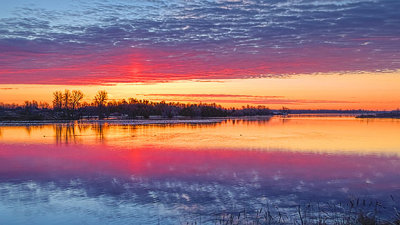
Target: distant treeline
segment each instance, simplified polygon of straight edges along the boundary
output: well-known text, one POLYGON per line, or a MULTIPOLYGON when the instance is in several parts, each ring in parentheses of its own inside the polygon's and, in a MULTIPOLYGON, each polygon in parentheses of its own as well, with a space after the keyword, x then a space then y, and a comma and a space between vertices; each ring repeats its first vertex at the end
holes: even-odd
POLYGON ((146 100, 140 100, 133 98, 118 100, 110 100, 106 91, 102 90, 97 93, 91 102, 83 102, 84 96, 83 91, 75 90, 66 90, 53 92, 53 98, 52 105, 44 102, 31 101, 27 101, 22 105, 0 103, 0 121, 27 120, 65 120, 88 119, 95 119, 114 118, 123 119, 150 118, 150 116, 156 116, 164 118, 185 117, 216 117, 239 116, 253 116, 276 115, 299 114, 321 114, 328 113, 349 114, 362 115, 358 117, 380 117, 380 115, 385 115, 381 117, 400 118, 400 111, 382 112, 377 111, 355 110, 293 110, 283 107, 279 110, 272 110, 267 107, 261 105, 257 106, 244 106, 240 108, 226 108, 216 104, 207 104, 203 103, 197 104, 185 104, 177 102, 166 103, 165 101, 158 102, 154 102, 146 100))
MULTIPOLYGON (((118 100, 109 100, 107 91, 102 90, 97 93, 92 102, 83 102, 84 95, 80 90, 67 91, 57 91, 53 93, 52 107, 47 103, 32 101, 26 101, 23 105, 9 104, 0 104, 0 120, 61 120, 84 119, 99 118, 97 119, 112 118, 126 119, 145 118, 152 116, 157 116, 165 118, 173 118, 178 116, 191 117, 216 117, 239 116, 272 115, 273 113, 270 109, 264 106, 248 106, 240 108, 225 108, 216 104, 186 104, 174 102, 168 103, 164 101, 158 102, 154 102, 146 100, 140 100, 133 98, 118 100)), ((285 107, 281 113, 287 113, 288 111, 285 107)))
POLYGON ((359 118, 395 118, 400 119, 400 109, 388 112, 384 112, 370 113, 362 114, 356 117, 359 118))

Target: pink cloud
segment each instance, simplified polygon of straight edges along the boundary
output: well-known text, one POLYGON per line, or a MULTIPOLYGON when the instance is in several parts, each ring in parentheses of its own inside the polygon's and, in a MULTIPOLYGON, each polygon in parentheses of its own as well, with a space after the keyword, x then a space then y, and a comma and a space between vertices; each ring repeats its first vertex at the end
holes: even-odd
POLYGON ((204 50, 155 48, 124 48, 104 50, 89 48, 71 51, 66 47, 57 52, 43 53, 26 52, 25 50, 16 49, 12 51, 0 53, 0 83, 7 84, 53 84, 88 85, 120 83, 155 83, 182 80, 190 80, 203 81, 223 79, 237 79, 263 77, 277 77, 294 74, 304 74, 318 72, 347 71, 352 70, 361 71, 373 68, 363 67, 357 68, 357 65, 365 65, 362 63, 364 51, 354 52, 347 50, 350 54, 343 54, 343 49, 327 47, 315 47, 311 46, 300 50, 296 49, 259 49, 257 54, 210 54, 204 50))

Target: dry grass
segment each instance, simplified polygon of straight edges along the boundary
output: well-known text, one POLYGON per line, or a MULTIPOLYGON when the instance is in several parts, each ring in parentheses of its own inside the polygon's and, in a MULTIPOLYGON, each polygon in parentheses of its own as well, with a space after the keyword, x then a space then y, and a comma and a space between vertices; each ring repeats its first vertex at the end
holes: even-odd
POLYGON ((387 208, 381 203, 377 201, 370 201, 363 199, 352 199, 344 203, 332 204, 328 203, 299 205, 289 209, 281 209, 267 205, 263 208, 257 210, 249 211, 244 210, 236 213, 219 213, 215 215, 214 219, 204 222, 200 221, 181 223, 187 225, 199 225, 203 224, 226 225, 285 225, 289 224, 298 225, 325 225, 329 224, 336 225, 400 225, 400 214, 398 210, 399 203, 391 195, 392 203, 387 208))

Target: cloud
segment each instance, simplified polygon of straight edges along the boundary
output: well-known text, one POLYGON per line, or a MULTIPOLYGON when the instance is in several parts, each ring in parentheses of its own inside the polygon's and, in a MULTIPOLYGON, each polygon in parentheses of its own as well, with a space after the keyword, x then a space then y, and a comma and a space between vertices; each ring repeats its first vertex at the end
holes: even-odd
POLYGON ((150 100, 154 101, 183 102, 189 102, 218 103, 243 104, 274 105, 289 105, 294 104, 298 105, 305 104, 345 104, 358 103, 353 101, 324 100, 317 100, 295 99, 289 99, 282 96, 269 96, 247 95, 225 94, 142 94, 150 100))
POLYGON ((6 90, 4 91, 9 90, 15 90, 19 88, 0 88, 0 90, 6 90))
POLYGON ((298 105, 305 104, 317 104, 315 103, 324 104, 334 104, 353 103, 358 103, 356 102, 346 101, 342 101, 320 100, 314 100, 292 99, 260 99, 256 100, 240 99, 201 99, 203 100, 195 99, 184 99, 162 98, 153 98, 150 100, 155 101, 165 101, 172 102, 176 101, 183 102, 189 102, 194 103, 192 102, 215 103, 229 103, 233 104, 238 103, 245 104, 270 105, 289 105, 294 104, 298 105))
POLYGON ((234 97, 247 98, 280 98, 284 96, 264 96, 250 95, 232 94, 142 94, 145 96, 158 96, 177 97, 192 97, 211 98, 209 97, 216 98, 230 98, 234 97))
POLYGON ((20 5, 15 9, 13 17, 0 17, 0 83, 83 84, 95 84, 129 82, 151 83, 178 80, 189 80, 232 79, 330 72, 348 72, 396 70, 400 68, 399 42, 400 38, 400 17, 395 9, 400 7, 400 3, 395 0, 310 1, 306 0, 288 1, 268 1, 254 0, 232 1, 158 1, 128 2, 124 1, 76 3, 68 10, 20 5))

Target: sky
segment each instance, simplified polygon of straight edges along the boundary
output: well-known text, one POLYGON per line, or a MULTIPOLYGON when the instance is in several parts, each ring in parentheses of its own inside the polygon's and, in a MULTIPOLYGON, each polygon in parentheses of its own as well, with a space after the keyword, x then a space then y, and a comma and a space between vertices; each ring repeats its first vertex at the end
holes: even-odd
POLYGON ((52 91, 67 89, 80 89, 86 93, 86 100, 90 101, 97 90, 104 89, 108 91, 112 100, 133 97, 155 101, 214 102, 225 106, 256 105, 260 104, 272 107, 342 109, 376 109, 387 110, 400 108, 400 1, 396 0, 235 0, 151 0, 132 1, 124 0, 108 1, 0 0, 0 102, 11 103, 21 103, 25 100, 51 101, 52 91))

